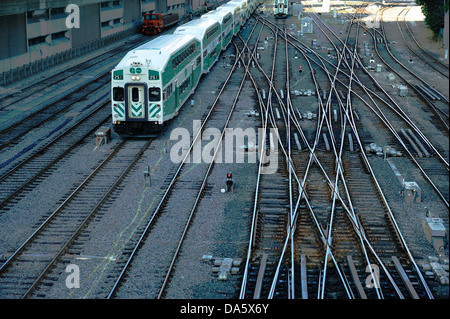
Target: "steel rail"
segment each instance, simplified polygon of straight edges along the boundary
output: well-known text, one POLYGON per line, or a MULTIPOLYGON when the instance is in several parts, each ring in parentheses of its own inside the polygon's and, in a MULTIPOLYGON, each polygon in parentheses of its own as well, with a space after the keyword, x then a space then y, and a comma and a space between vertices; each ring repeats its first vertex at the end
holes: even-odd
MULTIPOLYGON (((321 227, 319 225, 315 216, 313 216, 313 218, 316 222, 316 225, 321 233, 322 230, 321 227)), ((312 162, 313 158, 311 155, 310 160, 307 169, 308 172, 309 168, 309 167, 312 162)), ((314 213, 310 205, 309 206, 312 214, 314 214, 314 213)), ((325 236, 323 236, 323 239, 324 243, 326 243, 325 236)), ((306 181, 306 178, 304 178, 303 183, 306 181)), ((344 283, 345 286, 345 281, 342 277, 342 279, 344 283)), ((297 176, 295 176, 297 180, 297 181, 299 184, 298 180, 297 176)), ((299 185, 300 189, 302 189, 303 188, 299 185)), ((280 98, 280 102, 282 105, 282 102, 280 98)), ((276 276, 274 281, 275 283, 276 281, 276 276)), ((298 201, 296 207, 297 208, 298 206, 298 201)), ((317 143, 315 143, 315 146, 317 146, 317 143)), ((272 293, 274 291, 272 287, 272 293)), ((299 197, 300 200, 301 196, 301 194, 299 197)), ((276 90, 273 92, 277 92, 276 90)), ((278 98, 279 98, 278 94, 277 97, 278 98)), ((279 272, 279 268, 278 266, 278 270, 279 272)), ((331 181, 330 184, 332 184, 331 181)), ((317 137, 318 139, 318 134, 317 137)), ((281 257, 280 260, 282 259, 281 257)), ((338 267, 337 264, 336 266, 338 267)), ((323 233, 321 234, 323 235, 323 233)), ((267 79, 267 76, 266 77, 267 79)), ((319 131, 320 133, 320 130, 319 131)), ((284 152, 284 149, 283 150, 284 152)), ((304 187, 304 184, 303 185, 304 187)), ((309 202, 308 203, 309 205, 309 202)), ((334 260, 334 257, 333 258, 334 260)))
MULTIPOLYGON (((377 115, 380 119, 397 139, 411 159, 416 166, 418 167, 422 174, 427 180, 439 196, 446 206, 448 206, 448 201, 421 166, 416 160, 404 143, 400 136, 393 127, 387 119, 384 114, 379 108, 377 104, 369 93, 370 93, 380 100, 385 104, 391 108, 394 112, 398 113, 392 106, 373 91, 369 89, 358 80, 354 82, 359 84, 359 85, 369 97, 371 101, 378 109, 380 113, 376 112, 370 104, 362 97, 356 92, 352 90, 352 93, 356 96, 377 115)), ((448 163, 420 131, 418 132, 412 125, 412 127, 436 153, 446 166, 448 170, 448 163)), ((388 98, 392 99, 376 81, 364 67, 363 69, 372 79, 381 90, 384 91, 388 98)), ((347 87, 345 83, 338 79, 337 81, 345 87, 347 87)), ((312 53, 323 61, 323 58, 319 57, 315 52, 312 53)), ((298 42, 299 40, 288 35, 298 42)), ((348 73, 342 72, 344 74, 348 77, 348 73)), ((318 65, 316 61, 312 60, 312 61, 318 65)), ((393 100, 391 101, 399 107, 393 100)), ((324 68, 320 66, 320 64, 319 67, 324 68)))
POLYGON ((66 242, 41 273, 28 290, 23 297, 24 298, 29 297, 39 283, 44 277, 50 269, 65 252, 82 230, 88 223, 92 218, 101 206, 111 194, 123 180, 131 169, 141 156, 151 143, 154 138, 150 138, 133 158, 130 163, 116 180, 106 192, 96 205, 77 228, 70 238, 66 242))
MULTIPOLYGON (((0 177, 0 182, 3 182, 6 178, 10 176, 32 160, 37 156, 54 145, 63 138, 69 135, 69 133, 73 131, 82 125, 86 119, 93 117, 96 113, 102 110, 109 103, 103 103, 86 116, 81 120, 62 134, 56 137, 37 152, 19 164, 15 166, 5 174, 0 177)), ((13 198, 39 177, 43 173, 77 146, 81 141, 95 130, 94 128, 84 135, 74 143, 66 150, 41 169, 35 174, 26 182, 20 186, 4 199, 0 200, 0 207, 2 207, 13 198)), ((110 114, 102 120, 102 122, 110 117, 110 114)))
POLYGON ((449 67, 444 64, 433 56, 421 46, 415 37, 411 29, 408 25, 406 21, 406 16, 412 8, 410 6, 407 10, 406 6, 397 16, 396 21, 398 28, 403 39, 406 45, 410 50, 410 51, 417 56, 424 62, 433 69, 448 79, 449 79, 448 70, 449 72, 449 67), (435 66, 425 59, 419 55, 417 53, 407 42, 402 30, 400 26, 399 20, 400 16, 403 11, 406 11, 403 17, 403 21, 406 28, 412 39, 419 49, 428 57, 446 69, 446 73, 439 70, 435 66))
MULTIPOLYGON (((324 244, 326 241, 325 237, 322 232, 322 230, 312 209, 311 204, 310 206, 308 201, 308 204, 310 211, 313 215, 313 219, 315 220, 317 228, 318 228, 321 233, 324 244)), ((278 95, 276 90, 274 90, 275 93, 281 105, 283 104, 279 96, 278 95)), ((273 284, 274 283, 276 283, 276 279, 278 275, 279 270, 278 266, 278 270, 274 278, 273 284)), ((287 158, 287 155, 282 143, 280 139, 280 143, 282 147, 284 153, 287 158)), ((272 296, 273 298, 274 286, 275 284, 272 285, 272 291, 270 296, 268 297, 272 296)), ((294 175, 296 179, 298 184, 301 184, 298 180, 298 176, 294 175)), ((312 156, 308 165, 309 166, 312 162, 312 156)), ((345 280, 344 280, 341 275, 341 278, 345 286, 345 280)), ((336 262, 333 256, 332 255, 332 259, 336 262)), ((304 182, 307 181, 305 177, 304 182)), ((302 198, 300 194, 299 199, 302 198)), ((337 263, 336 266, 339 270, 337 263)), ((317 143, 315 143, 315 146, 317 146, 317 143)), ((298 206, 298 202, 296 206, 297 208, 298 206)), ((299 185, 300 189, 302 187, 299 185)), ((258 66, 260 65, 257 62, 258 66)), ((267 74, 266 77, 268 79, 267 74)), ((271 85, 273 85, 272 82, 271 85)), ((279 135, 278 138, 279 140, 279 135)))
MULTIPOLYGON (((388 209, 389 216, 391 221, 397 230, 404 248, 411 261, 413 264, 420 279, 430 299, 434 299, 433 298, 432 294, 421 273, 408 247, 404 238, 401 234, 400 230, 390 208, 379 184, 372 169, 368 160, 364 152, 361 152, 365 160, 367 166, 371 174, 375 184, 382 198, 385 203, 385 205, 388 209)), ((353 131, 357 137, 358 142, 361 143, 358 134, 357 136, 357 131, 353 131)))
MULTIPOLYGON (((380 263, 387 274, 387 275, 389 279, 392 283, 394 287, 399 295, 400 296, 402 296, 395 283, 385 267, 384 266, 382 262, 376 254, 376 253, 373 248, 370 244, 371 243, 367 242, 369 248, 374 254, 377 259, 380 263)), ((358 231, 356 230, 360 227, 351 217, 352 224, 354 225, 355 231, 359 232, 358 231)), ((343 203, 344 207, 350 215, 349 210, 345 205, 345 203, 343 203)), ((359 237, 361 235, 358 233, 359 237)), ((367 241, 367 238, 364 239, 367 241)), ((319 227, 319 231, 321 231, 320 229, 319 227)), ((331 181, 330 184, 332 184, 331 181)), ((315 218, 315 216, 312 217, 315 218)), ((319 165, 320 167, 320 162, 319 165)))
POLYGON ((193 140, 191 143, 189 148, 173 176, 162 197, 136 244, 129 257, 107 297, 107 299, 113 298, 123 278, 138 250, 141 246, 148 231, 153 224, 157 215, 159 214, 173 187, 176 182, 183 167, 189 157, 192 150, 201 136, 201 132, 211 117, 220 98, 230 80, 231 77, 236 69, 240 55, 239 53, 230 71, 216 97, 211 107, 193 140))
MULTIPOLYGON (((381 31, 376 30, 372 33, 369 32, 373 39, 375 44, 374 45, 375 51, 382 62, 389 68, 411 88, 415 92, 425 100, 426 104, 431 107, 434 114, 438 117, 442 124, 446 127, 447 132, 449 128, 448 119, 448 115, 443 112, 440 108, 437 108, 435 104, 421 93, 421 92, 402 75, 400 73, 387 63, 378 50, 375 33, 377 33, 384 39, 383 43, 385 44, 386 49, 388 53, 401 67, 414 76, 421 82, 422 82, 429 87, 432 87, 423 80, 423 79, 417 76, 405 66, 393 55, 388 46, 388 42, 384 30, 384 25, 382 16, 384 11, 389 8, 384 8, 380 11, 381 15, 380 20, 381 31), (441 113, 443 113, 447 118, 447 120, 442 118, 441 113)), ((439 92, 438 92, 441 96, 446 97, 439 92)), ((416 133, 421 134, 421 131, 416 133)), ((428 141, 427 144, 431 144, 428 141)))
MULTIPOLYGON (((358 141, 359 143, 361 142, 359 141, 358 141)), ((361 146, 362 148, 362 145, 361 146)), ((419 271, 419 273, 420 273, 420 272, 419 271)))
MULTIPOLYGON (((250 59, 245 67, 245 72, 234 99, 229 113, 222 130, 218 141, 212 158, 207 170, 204 175, 201 185, 185 226, 183 232, 179 241, 168 270, 166 274, 165 278, 161 287, 158 294, 157 299, 161 299, 165 290, 166 286, 169 281, 170 277, 185 237, 189 228, 190 223, 196 212, 202 196, 204 190, 207 184, 207 181, 211 171, 214 166, 216 157, 219 152, 222 141, 229 123, 233 114, 244 84, 245 83, 247 71, 250 64, 250 59)), ((256 26, 256 23, 252 29, 249 36, 249 40, 256 26)), ((237 53, 238 49, 234 41, 233 43, 235 46, 237 53)), ((255 48, 256 51, 256 45, 255 48)))
MULTIPOLYGON (((249 265, 251 257, 253 246, 257 245, 255 244, 256 235, 256 229, 258 200, 262 168, 263 158, 265 150, 263 145, 259 145, 260 154, 259 155, 259 161, 256 185, 255 194, 253 204, 252 221, 251 225, 249 242, 248 246, 243 278, 240 291, 240 299, 244 299, 247 284, 248 276, 249 265)), ((247 68, 247 72, 252 80, 258 99, 261 110, 261 116, 264 123, 263 128, 263 138, 260 140, 265 143, 265 139, 267 135, 269 112, 272 96, 273 85, 270 85, 269 88, 267 102, 267 106, 264 111, 264 103, 259 91, 253 78, 247 68)), ((272 80, 274 73, 274 61, 272 67, 272 80)), ((276 53, 276 44, 274 47, 274 57, 276 53)), ((259 66, 257 59, 256 61, 257 65, 259 66)), ((263 25, 264 28, 264 22, 263 25)))
POLYGON ((59 205, 56 209, 28 238, 6 261, 0 268, 0 274, 4 272, 10 265, 15 259, 23 250, 35 237, 39 233, 44 229, 47 225, 60 211, 84 186, 103 166, 106 163, 126 144, 124 139, 105 160, 103 160, 101 164, 97 166, 97 167, 72 193, 63 203, 59 205))
MULTIPOLYGON (((383 102, 385 104, 409 125, 417 133, 438 156, 442 162, 446 165, 447 169, 449 165, 447 161, 434 146, 415 124, 406 114, 398 104, 392 98, 384 89, 372 75, 367 70, 363 65, 361 60, 360 60, 359 56, 355 56, 360 63, 364 72, 370 77, 375 84, 387 97, 396 108, 395 108, 387 102, 377 94, 368 88, 356 77, 356 81, 365 92, 367 91, 383 102)), ((339 38, 327 25, 322 22, 327 29, 342 43, 343 42, 339 38)), ((330 41, 334 47, 334 45, 328 36, 319 25, 315 22, 319 28, 330 41)), ((380 59, 387 65, 389 65, 386 61, 385 62, 379 54, 380 59)), ((392 54, 391 55, 398 63, 402 65, 392 54)), ((344 74, 348 77, 348 73, 342 72, 344 74)), ((397 139, 402 139, 397 135, 397 139)), ((402 76, 393 70, 397 74, 401 77, 402 76)), ((373 32, 379 32, 377 29, 373 32)), ((374 39, 374 41, 376 36, 372 35, 374 39)), ((390 52, 386 44, 387 49, 390 54, 390 52)), ((381 22, 381 26, 383 29, 383 25, 381 22)), ((425 82, 419 78, 422 82, 427 83, 425 82)), ((403 144, 402 140, 400 143, 403 144)), ((316 53, 315 55, 319 57, 316 53)), ((407 83, 407 81, 402 77, 407 83)), ((384 34, 381 35, 384 37, 384 34)), ((377 49, 376 44, 375 47, 377 49)))

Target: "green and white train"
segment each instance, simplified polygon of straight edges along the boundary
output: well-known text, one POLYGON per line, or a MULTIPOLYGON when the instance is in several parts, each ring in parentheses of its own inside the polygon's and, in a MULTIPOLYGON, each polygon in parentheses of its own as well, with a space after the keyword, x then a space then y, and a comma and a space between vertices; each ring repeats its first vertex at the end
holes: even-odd
POLYGON ((230 44, 232 38, 240 29, 255 8, 257 0, 233 0, 206 14, 199 19, 191 21, 178 27, 173 34, 162 35, 128 52, 112 71, 111 90, 112 112, 112 120, 114 131, 123 136, 153 136, 162 130, 163 126, 169 121, 178 115, 180 109, 194 91, 198 84, 202 75, 208 73, 219 57, 221 52, 230 44))
POLYGON ((289 3, 288 5, 288 0, 274 0, 274 14, 275 18, 279 18, 283 19, 287 18, 289 11, 289 7, 288 9, 289 3))

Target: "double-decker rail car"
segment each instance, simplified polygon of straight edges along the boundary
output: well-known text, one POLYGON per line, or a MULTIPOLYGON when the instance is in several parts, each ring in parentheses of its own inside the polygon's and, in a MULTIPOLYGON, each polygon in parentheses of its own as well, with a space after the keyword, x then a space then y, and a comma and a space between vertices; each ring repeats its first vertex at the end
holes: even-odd
POLYGON ((123 136, 149 136, 160 131, 165 121, 169 120, 177 115, 180 108, 192 93, 197 85, 202 71, 201 60, 201 42, 191 35, 175 35, 171 34, 161 36, 129 52, 125 56, 112 71, 112 118, 114 131, 123 136))
POLYGON ((274 0, 274 14, 275 18, 283 18, 281 19, 287 18, 288 14, 288 0, 274 0))
POLYGON ((174 34, 191 35, 195 37, 201 44, 202 56, 201 61, 203 73, 208 73, 213 65, 219 57, 222 48, 221 41, 221 31, 219 21, 208 19, 198 19, 189 22, 177 28, 174 32, 174 34))
POLYGON ((232 13, 233 17, 233 22, 234 28, 233 35, 236 35, 239 31, 244 22, 243 15, 242 13, 240 4, 233 2, 229 2, 219 7, 217 10, 226 10, 232 13))
POLYGON ((250 11, 250 7, 248 4, 248 0, 232 0, 232 1, 228 3, 237 3, 240 5, 242 17, 242 20, 245 21, 249 18, 251 13, 250 11))
POLYGON ((241 14, 242 8, 240 3, 230 2, 211 12, 210 16, 188 22, 177 28, 173 34, 159 36, 155 39, 128 52, 112 71, 111 87, 112 115, 113 130, 122 137, 133 137, 155 136, 161 131, 165 123, 175 117, 199 83, 202 73, 208 73, 212 66, 219 58, 221 50, 226 47, 247 19, 245 14, 241 14))
POLYGON ((209 19, 214 20, 219 22, 221 31, 222 45, 222 50, 228 47, 234 34, 233 29, 233 15, 230 11, 222 9, 218 9, 207 13, 201 16, 201 19, 209 19))

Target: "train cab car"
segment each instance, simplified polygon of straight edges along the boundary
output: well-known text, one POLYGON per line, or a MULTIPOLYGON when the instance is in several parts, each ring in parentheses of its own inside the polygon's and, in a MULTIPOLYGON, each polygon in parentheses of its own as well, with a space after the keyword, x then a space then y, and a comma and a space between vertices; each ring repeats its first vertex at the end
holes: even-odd
POLYGON ((197 39, 201 44, 202 58, 201 60, 203 73, 208 73, 212 66, 218 59, 222 50, 221 33, 220 25, 218 21, 210 19, 197 19, 184 24, 175 30, 173 34, 180 35, 191 35, 197 39))
POLYGON ((275 0, 274 3, 274 14, 275 18, 280 18, 282 19, 287 18, 288 14, 288 0, 275 0))
POLYGON ((189 35, 163 35, 128 52, 125 56, 112 71, 111 91, 112 111, 112 120, 114 131, 122 136, 152 136, 160 132, 164 123, 177 115, 179 110, 197 86, 201 73, 201 48, 200 41, 189 35))
POLYGON ((231 11, 227 10, 219 9, 215 10, 207 13, 201 16, 201 19, 209 19, 218 21, 220 25, 221 29, 222 49, 225 49, 229 44, 234 34, 233 31, 233 16, 231 11))

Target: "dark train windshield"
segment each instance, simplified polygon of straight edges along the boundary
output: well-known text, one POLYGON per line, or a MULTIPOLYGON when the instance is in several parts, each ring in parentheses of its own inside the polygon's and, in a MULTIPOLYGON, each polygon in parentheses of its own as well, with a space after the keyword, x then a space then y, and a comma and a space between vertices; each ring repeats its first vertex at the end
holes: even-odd
POLYGON ((116 87, 114 88, 113 89, 113 100, 116 101, 124 101, 124 88, 120 87, 116 87))
POLYGON ((149 101, 160 101, 161 97, 161 93, 160 88, 156 87, 152 87, 154 88, 149 88, 149 101))

